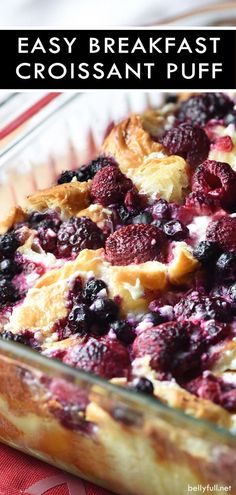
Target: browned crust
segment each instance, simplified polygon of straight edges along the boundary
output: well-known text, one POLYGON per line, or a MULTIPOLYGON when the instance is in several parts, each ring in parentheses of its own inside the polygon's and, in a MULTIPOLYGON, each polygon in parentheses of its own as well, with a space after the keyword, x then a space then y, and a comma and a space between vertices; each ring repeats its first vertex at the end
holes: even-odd
POLYGON ((163 145, 153 141, 148 133, 144 130, 141 116, 135 115, 130 115, 132 116, 116 125, 105 140, 101 148, 104 153, 112 156, 117 160, 122 171, 126 173, 129 168, 136 167, 143 163, 144 158, 151 153, 163 150, 163 145))
POLYGON ((25 211, 19 206, 12 208, 6 218, 0 222, 0 235, 4 234, 17 223, 22 222, 27 218, 27 215, 25 211))
POLYGON ((46 209, 52 208, 57 209, 57 208, 67 216, 73 216, 79 213, 79 211, 85 208, 89 205, 90 200, 89 196, 90 186, 90 181, 86 182, 73 182, 59 185, 43 190, 41 190, 27 197, 27 209, 32 210, 42 211, 46 209))

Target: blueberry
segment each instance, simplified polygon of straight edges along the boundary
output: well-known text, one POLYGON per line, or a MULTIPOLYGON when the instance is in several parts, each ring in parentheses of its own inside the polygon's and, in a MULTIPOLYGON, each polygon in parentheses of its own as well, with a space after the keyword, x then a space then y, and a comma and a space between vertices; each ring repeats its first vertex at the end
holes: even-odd
POLYGON ((124 205, 121 205, 117 207, 117 212, 120 219, 122 223, 125 223, 130 220, 131 216, 130 212, 129 211, 124 205))
POLYGON ((86 282, 86 283, 83 290, 83 297, 88 303, 92 303, 96 298, 99 293, 103 290, 107 290, 107 286, 105 282, 103 280, 99 279, 91 279, 86 282))
POLYGON ((136 336, 129 323, 125 321, 115 321, 111 326, 112 329, 116 335, 117 339, 121 341, 123 343, 127 345, 131 344, 134 340, 136 336))
POLYGON ((226 279, 230 280, 235 278, 236 270, 236 253, 232 252, 226 252, 221 255, 218 259, 216 264, 216 268, 217 274, 221 277, 228 278, 226 279))
POLYGON ((136 378, 133 380, 132 387, 135 391, 143 393, 149 395, 153 395, 154 391, 154 389, 153 385, 151 381, 144 377, 139 377, 141 378, 136 378))
POLYGON ((0 276, 9 277, 13 277, 17 272, 18 274, 20 270, 19 265, 18 266, 16 262, 11 259, 5 259, 0 262, 0 276))
POLYGON ((219 253, 217 243, 210 241, 201 241, 196 247, 193 252, 194 257, 199 261, 204 264, 214 260, 217 256, 219 253))
POLYGON ((82 335, 85 334, 89 333, 93 324, 94 319, 93 318, 93 314, 89 308, 84 304, 81 303, 76 306, 75 305, 69 314, 68 319, 69 326, 72 333, 78 333, 82 335))
POLYGON ((153 219, 151 213, 147 211, 147 212, 140 213, 140 214, 132 218, 132 223, 135 224, 149 224, 151 223, 153 219))
POLYGON ((171 214, 169 205, 167 201, 163 199, 159 199, 154 205, 152 208, 152 212, 154 220, 155 219, 166 220, 170 219, 170 216, 171 214))
POLYGON ((12 232, 4 235, 0 236, 0 253, 5 257, 11 257, 19 246, 20 244, 19 239, 18 241, 17 235, 13 232, 12 232))
POLYGON ((188 236, 189 232, 187 227, 183 225, 180 221, 176 220, 172 220, 166 223, 165 222, 163 229, 166 235, 172 240, 180 241, 184 239, 188 236))
POLYGON ((92 310, 96 317, 106 322, 110 322, 114 321, 117 317, 119 312, 119 308, 118 306, 113 300, 109 299, 105 299, 97 298, 93 303, 90 309, 92 310))

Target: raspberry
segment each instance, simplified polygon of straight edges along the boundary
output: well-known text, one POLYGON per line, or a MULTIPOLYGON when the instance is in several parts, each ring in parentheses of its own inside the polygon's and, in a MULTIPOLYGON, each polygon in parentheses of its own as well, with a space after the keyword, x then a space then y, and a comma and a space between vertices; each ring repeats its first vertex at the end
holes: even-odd
POLYGON ((109 165, 98 171, 94 178, 92 182, 91 191, 91 196, 93 201, 101 204, 105 206, 122 202, 126 194, 133 186, 132 181, 123 175, 121 171, 114 165, 109 165))
POLYGON ((182 103, 176 114, 177 120, 181 122, 187 121, 196 124, 203 125, 207 123, 210 119, 220 119, 226 116, 228 112, 233 110, 234 102, 226 95, 222 93, 200 93, 202 94, 195 95, 191 97, 187 100, 182 103))
POLYGON ((15 232, 10 232, 0 236, 0 255, 10 258, 15 252, 16 250, 20 245, 20 243, 17 236, 15 232))
POLYGON ((131 263, 141 263, 150 260, 154 260, 161 259, 163 254, 163 249, 167 242, 164 233, 158 228, 153 225, 135 224, 120 228, 118 231, 110 235, 106 241, 105 250, 108 261, 115 265, 127 265, 131 263))
POLYGON ((220 400, 221 390, 220 383, 219 383, 217 378, 213 375, 209 373, 209 376, 203 377, 198 377, 190 382, 188 383, 186 387, 189 392, 201 398, 210 400, 215 403, 219 404, 220 400))
POLYGON ((98 228, 96 224, 88 218, 84 217, 73 217, 68 220, 63 222, 58 232, 57 239, 57 252, 60 257, 69 257, 75 255, 84 249, 97 249, 103 246, 104 240, 102 231, 98 228))
POLYGON ((236 217, 224 216, 219 219, 220 220, 214 221, 209 223, 206 233, 206 237, 207 241, 211 241, 217 243, 218 247, 223 251, 236 251, 236 217))
POLYGON ((160 140, 161 142, 167 149, 169 153, 181 156, 188 161, 190 165, 194 167, 198 165, 204 161, 207 157, 209 152, 210 146, 210 142, 204 130, 200 127, 184 123, 186 124, 181 124, 177 127, 174 127, 166 131, 160 140))
POLYGON ((217 138, 211 148, 221 152, 231 152, 234 146, 232 140, 230 136, 224 136, 217 138))
POLYGON ((218 205, 216 198, 209 197, 202 193, 198 192, 191 192, 187 197, 185 203, 185 207, 190 208, 194 212, 199 215, 211 215, 214 211, 218 205))
POLYGON ((69 349, 63 360, 68 364, 79 368, 85 371, 94 373, 108 379, 116 377, 128 377, 130 370, 130 361, 127 349, 120 343, 116 340, 101 338, 98 340, 94 338, 91 338, 84 344, 77 345, 69 349))
POLYGON ((214 199, 218 199, 223 207, 230 208, 236 203, 235 197, 236 193, 236 173, 232 169, 229 164, 212 160, 207 160, 197 168, 193 175, 192 182, 192 189, 194 192, 198 192, 214 199))
POLYGON ((191 393, 201 398, 205 399, 210 400, 215 403, 220 405, 224 408, 231 412, 236 412, 236 389, 234 383, 228 383, 223 380, 219 377, 215 376, 212 373, 208 372, 203 375, 189 382, 186 386, 187 390, 191 393))
POLYGON ((195 291, 187 295, 182 299, 175 305, 174 310, 176 318, 180 321, 187 320, 196 322, 200 322, 202 320, 208 320, 212 319, 216 320, 220 322, 227 322, 232 320, 232 314, 230 308, 230 304, 221 297, 209 297, 201 294, 195 291))

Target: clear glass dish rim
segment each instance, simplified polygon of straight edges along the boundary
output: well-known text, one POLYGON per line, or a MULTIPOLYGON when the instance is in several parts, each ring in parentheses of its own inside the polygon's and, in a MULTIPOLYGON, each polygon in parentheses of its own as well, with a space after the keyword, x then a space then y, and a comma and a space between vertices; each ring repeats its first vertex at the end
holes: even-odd
MULTIPOLYGON (((202 15, 212 13, 219 13, 223 11, 227 11, 233 9, 234 9, 236 14, 236 3, 231 1, 224 4, 214 5, 209 5, 205 7, 196 8, 189 12, 171 17, 167 17, 166 19, 159 21, 158 20, 148 24, 151 28, 151 26, 155 27, 155 26, 159 27, 164 26, 171 25, 177 22, 179 23, 179 26, 181 26, 181 21, 183 20, 190 19, 198 15, 202 15)), ((214 24, 210 27, 214 28, 214 24)), ((235 27, 232 24, 231 28, 235 27)), ((230 28, 230 26, 226 27, 230 28)), ((188 27, 187 25, 186 28, 188 27)))
MULTIPOLYGON (((32 363, 38 365, 38 369, 35 365, 35 371, 41 371, 40 366, 44 366, 50 370, 53 376, 57 376, 60 372, 66 375, 82 381, 86 381, 90 384, 100 386, 106 389, 107 391, 117 395, 124 399, 130 400, 138 405, 148 406, 155 415, 158 411, 167 413, 177 419, 183 420, 191 426, 206 427, 213 433, 220 436, 221 438, 225 437, 229 439, 236 440, 236 435, 226 428, 214 424, 209 421, 201 419, 188 415, 184 411, 176 409, 161 402, 157 399, 153 397, 143 395, 110 382, 103 378, 91 373, 71 367, 55 359, 49 358, 42 355, 38 352, 24 345, 10 341, 4 340, 0 338, 0 359, 2 350, 4 355, 13 359, 22 359, 22 363, 31 361, 30 365, 32 368, 32 363)), ((82 92, 62 93, 54 102, 54 108, 36 124, 21 135, 17 142, 13 142, 0 155, 0 168, 17 153, 28 146, 30 142, 40 134, 52 120, 56 119, 58 112, 62 110, 75 99, 79 98, 82 92)))
POLYGON ((42 368, 46 368, 53 377, 60 377, 62 373, 63 378, 73 378, 76 386, 76 379, 82 382, 86 382, 90 385, 100 387, 106 390, 106 391, 130 402, 131 401, 133 405, 142 406, 148 407, 151 414, 166 413, 173 417, 176 421, 180 420, 185 422, 190 428, 195 426, 204 428, 215 435, 219 435, 219 437, 235 441, 236 435, 226 428, 216 425, 206 420, 196 418, 187 414, 182 410, 174 408, 157 400, 157 398, 138 393, 130 389, 112 383, 106 379, 92 373, 72 367, 56 359, 49 358, 26 346, 12 341, 8 341, 0 338, 0 355, 14 360, 19 360, 20 364, 32 367, 38 372, 42 372, 42 368))

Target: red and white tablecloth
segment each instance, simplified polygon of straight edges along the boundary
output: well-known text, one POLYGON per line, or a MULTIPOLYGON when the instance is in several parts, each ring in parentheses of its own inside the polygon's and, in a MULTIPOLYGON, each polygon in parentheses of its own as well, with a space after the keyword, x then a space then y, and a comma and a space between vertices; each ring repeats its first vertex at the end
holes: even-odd
POLYGON ((114 495, 111 492, 79 479, 58 469, 48 465, 29 456, 10 448, 7 446, 0 444, 0 495, 89 495, 114 495))

